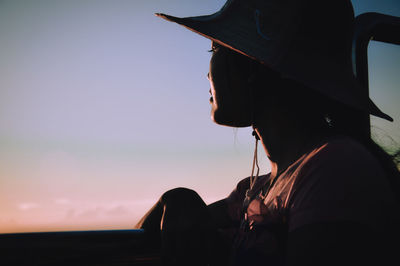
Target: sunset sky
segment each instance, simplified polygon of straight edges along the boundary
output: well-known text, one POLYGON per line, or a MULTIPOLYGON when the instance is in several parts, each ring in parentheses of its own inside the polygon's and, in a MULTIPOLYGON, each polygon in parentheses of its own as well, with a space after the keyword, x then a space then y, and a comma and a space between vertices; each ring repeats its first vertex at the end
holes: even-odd
MULTIPOLYGON (((239 181, 250 174, 254 141, 249 128, 239 129, 217 126, 210 120, 209 85, 206 77, 210 56, 210 41, 183 28, 153 16, 156 11, 178 16, 187 16, 209 14, 218 10, 226 2, 222 0, 25 0, 0 0, 0 233, 11 232, 69 230, 130 229, 142 214, 155 202, 164 191, 179 186, 195 189, 208 203, 227 196, 239 181)), ((395 124, 374 119, 374 132, 385 143, 393 144, 387 136, 392 136, 400 147, 400 88, 400 47, 372 42, 369 51, 371 96, 378 106, 395 119, 395 124)), ((372 11, 400 16, 400 2, 396 0, 352 0, 356 14, 372 11)), ((268 172, 268 159, 260 152, 262 172, 268 172)))

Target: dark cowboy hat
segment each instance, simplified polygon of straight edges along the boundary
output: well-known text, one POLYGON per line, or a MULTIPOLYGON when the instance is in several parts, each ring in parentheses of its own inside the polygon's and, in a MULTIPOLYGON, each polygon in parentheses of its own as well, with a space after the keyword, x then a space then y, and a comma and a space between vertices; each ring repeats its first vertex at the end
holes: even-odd
POLYGON ((213 41, 256 60, 281 73, 283 77, 292 79, 329 97, 349 106, 376 116, 392 121, 391 117, 381 111, 363 92, 364 88, 358 83, 352 71, 351 54, 351 48, 353 33, 354 13, 350 0, 228 0, 221 10, 211 15, 180 18, 158 13, 156 15, 170 21, 175 22, 213 41))

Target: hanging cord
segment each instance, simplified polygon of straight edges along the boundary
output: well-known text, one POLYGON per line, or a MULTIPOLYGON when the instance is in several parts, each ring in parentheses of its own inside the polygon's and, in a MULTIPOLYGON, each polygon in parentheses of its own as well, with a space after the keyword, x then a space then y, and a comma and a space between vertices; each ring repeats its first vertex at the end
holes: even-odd
POLYGON ((251 192, 258 178, 260 169, 258 163, 258 144, 259 138, 255 130, 253 130, 252 134, 255 138, 255 147, 253 159, 252 168, 250 179, 250 185, 245 194, 245 198, 243 202, 242 211, 242 219, 240 227, 242 229, 248 229, 249 225, 247 215, 247 210, 251 200, 252 196, 251 192), (257 167, 257 171, 255 176, 254 173, 255 167, 257 167))
POLYGON ((250 179, 250 189, 251 191, 253 187, 258 178, 260 169, 258 162, 258 144, 259 138, 255 130, 253 130, 252 134, 255 138, 255 147, 253 159, 252 168, 250 179), (257 171, 255 177, 254 174, 255 167, 257 167, 257 171))
POLYGON ((253 128, 252 134, 255 138, 255 147, 252 166, 252 170, 251 171, 249 188, 246 190, 245 197, 242 208, 242 219, 240 227, 241 229, 245 230, 249 229, 249 225, 247 215, 247 210, 249 205, 252 198, 252 194, 250 192, 253 188, 258 178, 260 169, 258 163, 258 145, 259 137, 256 131, 255 132, 256 127, 255 118, 255 110, 256 100, 254 94, 255 86, 257 75, 258 70, 255 63, 251 63, 249 67, 250 67, 250 72, 251 74, 248 79, 248 83, 251 95, 252 106, 251 115, 251 124, 253 128), (257 167, 257 170, 255 176, 254 173, 255 167, 257 167))
POLYGON ((255 138, 255 148, 253 158, 252 168, 250 178, 250 186, 248 192, 250 189, 251 191, 254 186, 258 178, 260 170, 258 162, 258 142, 260 139, 255 129, 256 128, 255 117, 255 108, 256 104, 255 89, 255 85, 259 69, 257 64, 253 62, 251 62, 249 66, 251 75, 249 76, 248 80, 249 88, 251 92, 252 108, 251 119, 253 129, 252 134, 255 138), (257 167, 257 171, 255 177, 254 174, 255 167, 257 167))

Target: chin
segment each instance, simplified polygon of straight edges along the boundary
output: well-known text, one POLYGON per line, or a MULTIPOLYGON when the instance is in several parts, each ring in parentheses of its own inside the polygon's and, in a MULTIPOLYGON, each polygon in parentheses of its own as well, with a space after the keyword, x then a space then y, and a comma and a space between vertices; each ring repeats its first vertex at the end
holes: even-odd
POLYGON ((242 121, 239 119, 235 119, 232 117, 225 114, 218 110, 214 110, 214 108, 211 112, 211 120, 217 124, 219 125, 231 127, 247 127, 251 126, 251 123, 249 119, 244 120, 242 121))
POLYGON ((229 126, 231 125, 233 121, 229 120, 226 119, 226 116, 225 118, 217 108, 217 110, 213 108, 211 111, 211 120, 215 123, 219 125, 229 126))

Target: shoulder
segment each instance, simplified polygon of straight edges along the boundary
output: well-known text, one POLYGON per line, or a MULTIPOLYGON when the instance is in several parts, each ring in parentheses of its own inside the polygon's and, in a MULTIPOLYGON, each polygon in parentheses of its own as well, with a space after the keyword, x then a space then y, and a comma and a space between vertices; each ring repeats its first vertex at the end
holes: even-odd
POLYGON ((376 171, 382 171, 381 167, 378 161, 375 157, 365 146, 349 137, 335 137, 325 142, 319 147, 311 151, 306 157, 304 161, 304 165, 306 169, 310 168, 312 169, 316 168, 320 170, 332 169, 353 171, 358 172, 367 169, 373 169, 376 171))
POLYGON ((333 182, 341 187, 348 185, 356 186, 360 189, 362 184, 385 183, 386 178, 385 173, 378 159, 365 146, 349 137, 335 137, 325 142, 317 148, 316 148, 306 155, 298 168, 299 181, 306 182, 314 180, 320 182, 333 182))
POLYGON ((348 137, 337 137, 329 140, 305 156, 297 170, 297 178, 291 198, 292 229, 307 224, 315 222, 350 221, 372 224, 376 223, 380 215, 392 205, 393 196, 384 172, 379 162, 371 152, 360 143, 348 137))

